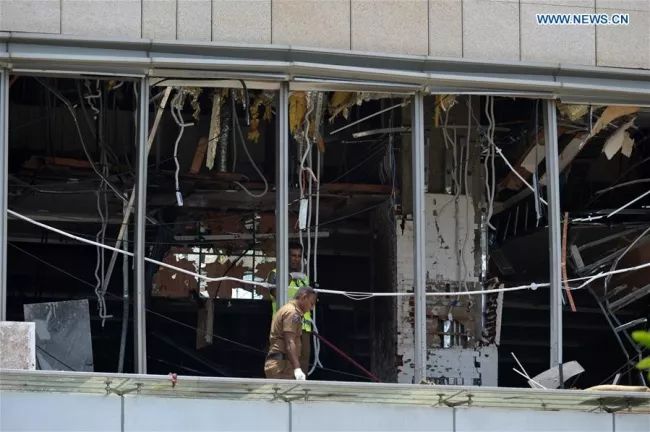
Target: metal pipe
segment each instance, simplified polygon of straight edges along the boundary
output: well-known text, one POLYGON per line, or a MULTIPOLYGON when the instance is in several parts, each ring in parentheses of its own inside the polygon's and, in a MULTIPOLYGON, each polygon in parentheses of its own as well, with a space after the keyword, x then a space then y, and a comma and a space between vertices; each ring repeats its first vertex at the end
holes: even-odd
POLYGON ((276 301, 279 308, 287 302, 287 290, 289 282, 288 272, 289 266, 288 246, 289 210, 289 120, 289 82, 283 82, 280 86, 277 99, 276 116, 276 190, 276 206, 275 210, 276 220, 276 301))
POLYGON ((413 214, 414 236, 414 302, 415 307, 414 352, 414 382, 419 383, 426 379, 426 363, 427 359, 426 340, 426 292, 425 241, 425 207, 424 142, 424 118, 423 97, 422 93, 416 93, 413 97, 413 102, 411 106, 411 114, 412 134, 411 138, 412 168, 413 214))
POLYGON ((549 240, 550 291, 550 367, 559 366, 560 386, 563 387, 562 360, 562 307, 561 252, 561 242, 560 203, 558 149, 557 130, 557 117, 555 101, 549 100, 544 102, 545 106, 544 113, 544 126, 546 149, 546 166, 548 182, 547 186, 548 206, 549 240))
MULTIPOLYGON (((173 87, 166 87, 162 100, 157 112, 152 128, 146 143, 146 151, 145 160, 147 159, 160 121, 173 87)), ((122 239, 128 229, 129 220, 133 211, 136 195, 136 186, 134 186, 125 209, 121 226, 116 241, 115 248, 120 248, 122 243, 122 239)), ((112 275, 117 259, 118 253, 114 252, 109 263, 104 282, 103 290, 106 291, 112 275)), ((148 125, 144 125, 147 129, 148 130, 148 125)))
POLYGON ((617 326, 614 330, 617 333, 624 330, 634 327, 638 325, 647 323, 648 319, 646 318, 640 318, 633 320, 623 324, 617 326))
POLYGON ((147 368, 146 341, 146 319, 145 254, 146 220, 146 198, 148 146, 147 138, 149 121, 148 117, 149 99, 149 81, 146 77, 140 80, 140 88, 138 126, 138 144, 137 151, 138 159, 136 181, 136 199, 134 257, 135 274, 134 287, 135 296, 134 307, 134 335, 135 373, 146 374, 147 368))
POLYGON ((364 117, 339 128, 329 133, 330 136, 335 134, 341 131, 363 122, 371 118, 373 118, 383 113, 394 109, 399 107, 403 107, 409 102, 401 102, 403 103, 396 104, 390 107, 386 108, 364 117))
POLYGON ((8 125, 9 89, 8 74, 7 70, 3 69, 0 72, 0 213, 0 317, 0 321, 6 321, 7 299, 7 236, 8 176, 8 125))
MULTIPOLYGON (((130 308, 129 301, 129 257, 125 253, 123 256, 123 265, 122 269, 123 277, 123 304, 122 323, 120 345, 118 361, 118 373, 122 373, 123 369, 125 353, 126 342, 128 327, 129 312, 130 308)), ((124 239, 123 247, 125 251, 128 250, 128 228, 124 233, 123 239, 124 239)))

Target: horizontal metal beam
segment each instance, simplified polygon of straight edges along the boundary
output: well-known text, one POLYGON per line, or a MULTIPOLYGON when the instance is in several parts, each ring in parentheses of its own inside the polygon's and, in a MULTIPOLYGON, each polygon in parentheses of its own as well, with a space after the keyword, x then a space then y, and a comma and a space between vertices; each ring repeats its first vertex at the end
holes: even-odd
MULTIPOLYGON (((231 233, 233 234, 211 235, 204 235, 200 236, 196 235, 180 235, 173 237, 177 241, 199 241, 203 240, 208 241, 223 241, 238 240, 271 239, 276 237, 274 233, 259 233, 254 235, 249 233, 231 233)), ((330 238, 330 232, 318 232, 318 238, 330 238)), ((288 238, 299 238, 302 236, 296 233, 289 233, 288 238)), ((316 237, 316 233, 305 233, 301 235, 307 238, 307 236, 316 237)))
POLYGON ((650 293, 650 284, 643 287, 633 291, 625 296, 618 299, 609 303, 609 309, 612 313, 644 297, 650 293))
POLYGON ((180 72, 202 73, 233 79, 245 74, 253 74, 256 81, 286 81, 299 82, 309 88, 309 83, 333 89, 372 85, 375 91, 436 92, 441 91, 480 92, 503 91, 538 97, 555 97, 586 101, 597 99, 602 103, 612 100, 622 103, 650 105, 650 71, 613 68, 544 64, 472 61, 463 59, 444 59, 427 56, 411 56, 367 53, 350 51, 330 51, 281 45, 241 45, 192 42, 162 42, 150 40, 90 39, 85 37, 16 33, 0 33, 0 62, 13 69, 30 68, 35 71, 71 71, 93 73, 157 76, 171 69, 180 72))

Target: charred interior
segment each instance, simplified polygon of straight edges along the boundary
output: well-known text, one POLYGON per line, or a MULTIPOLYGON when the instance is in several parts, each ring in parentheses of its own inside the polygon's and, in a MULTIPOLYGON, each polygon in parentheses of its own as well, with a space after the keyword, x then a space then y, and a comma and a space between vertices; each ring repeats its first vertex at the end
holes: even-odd
MULTIPOLYGON (((147 373, 262 378, 272 312, 268 287, 250 284, 266 282, 276 262, 276 221, 277 87, 254 81, 150 79, 145 256, 168 266, 148 262, 145 270, 147 373), (195 274, 211 278, 230 277, 238 280, 209 281, 195 274)), ((514 373, 514 353, 532 377, 549 368, 549 290, 541 285, 550 279, 543 101, 535 98, 476 95, 429 95, 424 98, 425 138, 426 287, 433 295, 427 298, 427 380, 437 383, 528 387, 527 380, 514 373), (503 287, 529 286, 517 291, 467 295, 462 293, 503 287)), ((322 289, 315 313, 319 333, 382 382, 411 381, 413 362, 413 284, 413 218, 410 95, 293 87, 289 96, 289 241, 303 244, 303 270, 315 288, 322 289)), ((650 110, 640 107, 557 102, 561 206, 563 220, 564 358, 577 361, 586 371, 574 385, 581 387, 611 382, 618 372, 622 382, 637 383, 644 378, 632 366, 641 353, 628 335, 632 328, 644 326, 650 313, 648 268, 588 281, 598 273, 639 266, 650 259, 650 221, 647 172, 650 165, 650 110)), ((84 239, 132 252, 136 236, 130 203, 137 181, 139 80, 12 75, 9 97, 9 209, 84 239)), ((73 300, 88 301, 90 342, 37 350, 40 369, 134 372, 133 259, 120 253, 83 243, 10 216, 8 231, 8 321, 27 321, 26 305, 73 300)), ((314 340, 312 379, 350 381, 372 379, 337 351, 314 340)), ((42 320, 50 323, 52 310, 42 320)))

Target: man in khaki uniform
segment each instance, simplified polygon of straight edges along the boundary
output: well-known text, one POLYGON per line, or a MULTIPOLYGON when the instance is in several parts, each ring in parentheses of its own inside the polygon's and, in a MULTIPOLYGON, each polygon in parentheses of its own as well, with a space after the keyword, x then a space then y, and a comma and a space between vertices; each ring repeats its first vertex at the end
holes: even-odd
MULTIPOLYGON (((303 257, 302 259, 303 249, 302 244, 293 242, 289 244, 289 285, 287 291, 288 298, 294 298, 299 288, 303 286, 310 286, 309 278, 305 274, 301 272, 303 257)), ((300 361, 302 371, 308 371, 311 354, 312 317, 310 312, 306 312, 303 321, 302 329, 300 361)), ((275 288, 271 288, 270 293, 272 304, 272 317, 277 313, 277 303, 275 297, 276 293, 275 288)), ((277 270, 273 269, 267 277, 267 282, 275 285, 277 278, 277 270)))
POLYGON ((299 288, 293 300, 280 308, 273 318, 269 338, 269 348, 264 367, 266 378, 306 380, 306 376, 300 365, 301 343, 303 320, 304 315, 312 309, 316 302, 317 295, 313 288, 307 286, 299 288))

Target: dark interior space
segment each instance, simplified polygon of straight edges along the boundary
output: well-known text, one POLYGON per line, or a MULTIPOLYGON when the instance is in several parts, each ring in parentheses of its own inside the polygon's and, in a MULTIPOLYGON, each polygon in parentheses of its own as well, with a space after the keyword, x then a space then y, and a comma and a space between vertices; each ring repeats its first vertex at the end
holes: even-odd
MULTIPOLYGON (((152 140, 148 160, 145 256, 204 278, 233 277, 239 281, 209 281, 156 264, 146 264, 148 372, 261 377, 271 317, 269 289, 245 282, 263 283, 275 266, 275 214, 276 98, 273 90, 220 81, 212 87, 192 87, 192 81, 153 80, 149 113, 152 140)), ((410 212, 409 147, 408 107, 400 95, 353 92, 290 92, 289 242, 303 241, 304 271, 317 289, 384 293, 396 291, 396 221, 410 212), (300 208, 311 208, 305 227, 300 208)), ((604 382, 629 357, 621 379, 631 383, 636 379, 630 364, 639 354, 624 324, 649 317, 647 270, 617 275, 580 288, 579 278, 648 261, 648 197, 633 201, 647 190, 648 138, 650 134, 650 111, 633 107, 558 104, 561 208, 566 215, 565 254, 566 278, 572 280, 565 294, 565 359, 579 361, 587 371, 578 385, 604 382)), ((19 213, 82 238, 133 251, 134 219, 128 215, 128 200, 136 183, 138 86, 128 80, 15 76, 11 77, 9 135, 9 207, 19 213)), ((547 196, 542 104, 534 99, 481 96, 473 99, 474 140, 480 153, 472 167, 477 209, 493 228, 476 225, 487 243, 476 237, 477 257, 485 246, 487 262, 478 284, 483 287, 494 277, 507 286, 548 281, 548 211, 539 198, 547 196)), ((22 321, 24 304, 79 299, 88 300, 94 370, 133 372, 133 260, 93 246, 85 245, 12 217, 9 223, 8 318, 22 321)), ((318 328, 322 335, 385 382, 396 380, 397 339, 396 302, 390 296, 357 301, 342 295, 322 294, 316 310, 318 328)), ((511 371, 513 351, 533 375, 547 369, 549 334, 548 290, 538 289, 504 294, 499 359, 500 385, 526 386, 523 379, 511 371)), ((321 343, 320 357, 323 367, 315 370, 311 378, 329 380, 369 380, 359 369, 321 343)), ((448 162, 429 154, 429 192, 450 194, 448 162)), ((437 115, 443 100, 433 96, 426 116, 437 115)))
MULTIPOLYGON (((160 110, 160 121, 148 156, 146 256, 210 277, 230 276, 263 282, 275 263, 275 102, 273 90, 174 87, 162 108, 167 83, 155 81, 151 91, 150 126, 160 110), (219 118, 222 128, 215 141, 225 144, 227 156, 216 155, 212 170, 199 157, 213 126, 215 98, 221 98, 219 118)), ((14 76, 10 94, 10 209, 85 239, 132 250, 135 237, 133 217, 125 219, 125 204, 135 184, 138 88, 129 81, 14 76), (128 219, 126 231, 119 228, 128 219)), ((397 141, 384 129, 396 123, 401 111, 394 108, 334 135, 328 133, 382 109, 399 104, 400 100, 379 95, 348 93, 337 96, 321 92, 321 121, 313 136, 319 136, 320 156, 315 149, 308 158, 314 173, 319 162, 320 192, 318 262, 312 256, 308 266, 315 286, 329 289, 363 291, 392 290, 372 272, 385 268, 390 256, 374 253, 376 232, 394 228, 385 223, 370 230, 372 215, 381 208, 381 218, 390 220, 397 187, 395 157, 399 157, 397 141), (354 134, 371 131, 359 139, 354 134)), ((217 376, 262 377, 271 316, 269 293, 234 282, 206 282, 147 263, 146 276, 147 373, 217 376), (212 316, 210 343, 202 339, 208 315, 212 316)), ((23 304, 87 299, 90 316, 93 370, 133 372, 133 259, 124 264, 120 253, 111 265, 113 252, 86 245, 20 220, 9 220, 9 319, 23 321, 23 304)), ((394 310, 384 300, 354 301, 343 296, 323 294, 316 308, 320 333, 365 368, 372 369, 382 350, 371 342, 373 329, 382 328, 383 335, 394 322, 394 310)), ((305 144, 300 140, 306 124, 298 124, 290 136, 291 241, 296 241, 301 176, 298 171, 305 144)), ((324 368, 317 368, 311 378, 330 380, 369 380, 358 369, 326 346, 321 346, 320 359, 324 368)), ((302 240, 315 255, 315 215, 302 240)))
MULTIPOLYGON (((595 106, 558 104, 558 133, 561 199, 565 279, 586 279, 598 273, 641 264, 647 261, 648 198, 643 194, 647 189, 647 171, 644 167, 649 159, 647 142, 650 137, 650 112, 635 107, 595 106), (616 148, 616 133, 624 142, 616 148)), ((579 280, 566 283, 563 290, 564 361, 577 360, 586 370, 573 385, 581 387, 612 383, 617 372, 621 372, 620 383, 638 384, 641 376, 634 368, 642 349, 628 337, 632 330, 647 327, 641 320, 650 316, 650 299, 646 296, 647 269, 596 280, 584 287, 579 280), (572 301, 577 310, 572 312, 572 301)), ((497 156, 496 161, 497 195, 494 216, 491 221, 495 229, 488 232, 490 258, 488 276, 497 276, 507 287, 549 281, 549 242, 547 208, 497 156)), ((499 372, 500 386, 526 386, 525 379, 511 371, 516 364, 510 353, 514 352, 532 377, 548 368, 550 328, 549 293, 547 288, 504 293, 499 372)), ((546 197, 545 161, 543 149, 535 155, 535 146, 543 145, 542 113, 535 101, 495 99, 496 121, 518 131, 497 132, 495 140, 519 174, 538 188, 538 196, 546 197)))

